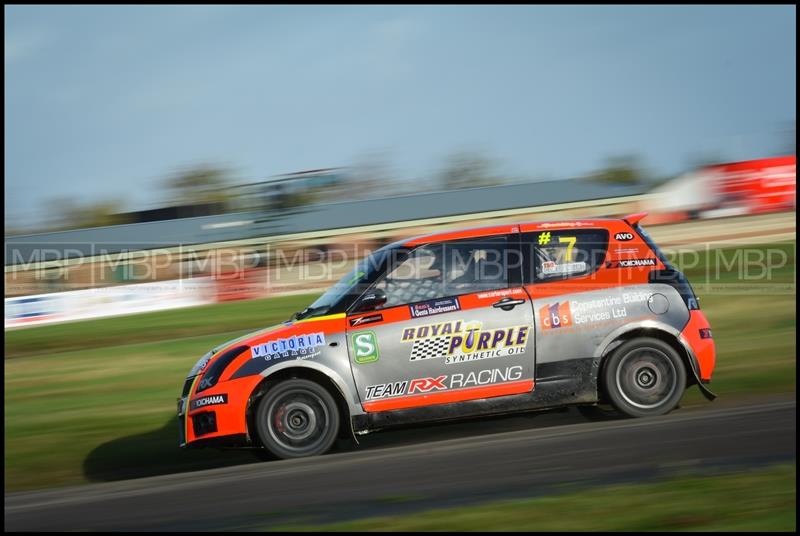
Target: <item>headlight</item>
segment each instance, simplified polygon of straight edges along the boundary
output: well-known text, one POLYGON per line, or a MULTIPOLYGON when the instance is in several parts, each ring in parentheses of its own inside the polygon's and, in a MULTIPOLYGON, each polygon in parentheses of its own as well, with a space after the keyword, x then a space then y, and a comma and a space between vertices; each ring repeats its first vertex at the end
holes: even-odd
POLYGON ((240 345, 223 352, 205 372, 203 377, 196 390, 196 394, 212 387, 220 380, 222 374, 227 366, 242 353, 250 348, 248 345, 240 345))
POLYGON ((208 363, 214 355, 214 350, 211 350, 198 360, 191 370, 187 377, 193 377, 203 371, 208 363))

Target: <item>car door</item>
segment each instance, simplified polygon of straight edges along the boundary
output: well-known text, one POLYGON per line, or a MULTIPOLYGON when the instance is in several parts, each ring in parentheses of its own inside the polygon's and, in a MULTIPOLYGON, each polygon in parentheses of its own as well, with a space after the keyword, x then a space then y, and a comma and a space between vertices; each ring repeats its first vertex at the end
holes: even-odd
POLYGON ((550 378, 559 378, 592 373, 591 366, 596 348, 613 329, 625 322, 625 308, 617 271, 603 271, 609 240, 608 230, 587 223, 579 226, 580 221, 570 226, 545 226, 534 224, 521 226, 521 248, 530 264, 525 264, 525 287, 532 300, 536 317, 537 365, 536 379, 540 384, 550 378))
POLYGON ((533 309, 521 282, 521 265, 517 233, 420 245, 406 251, 365 294, 371 297, 385 293, 386 303, 373 310, 348 313, 348 348, 354 378, 364 410, 368 412, 386 411, 529 392, 533 386, 534 360, 533 309))

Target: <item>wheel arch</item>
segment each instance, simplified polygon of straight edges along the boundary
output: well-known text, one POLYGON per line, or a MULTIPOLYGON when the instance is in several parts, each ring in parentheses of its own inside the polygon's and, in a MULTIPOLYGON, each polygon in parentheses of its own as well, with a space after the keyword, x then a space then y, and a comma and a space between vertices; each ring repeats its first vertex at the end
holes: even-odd
POLYGON ((335 401, 340 417, 339 437, 355 437, 352 427, 353 408, 346 395, 347 388, 343 381, 334 371, 320 364, 303 361, 286 362, 266 370, 262 373, 264 377, 253 390, 248 400, 246 411, 247 434, 253 444, 260 445, 260 441, 255 423, 255 410, 259 401, 268 390, 270 386, 285 380, 294 378, 312 381, 320 385, 328 391, 335 401))
POLYGON ((610 354, 620 345, 632 339, 640 337, 651 337, 663 341, 672 347, 681 358, 687 370, 687 387, 696 384, 707 399, 712 400, 717 397, 702 382, 699 375, 699 367, 694 353, 688 343, 677 329, 664 323, 653 321, 646 321, 623 326, 610 333, 598 346, 594 356, 597 363, 598 394, 601 390, 599 380, 602 376, 605 363, 610 354))

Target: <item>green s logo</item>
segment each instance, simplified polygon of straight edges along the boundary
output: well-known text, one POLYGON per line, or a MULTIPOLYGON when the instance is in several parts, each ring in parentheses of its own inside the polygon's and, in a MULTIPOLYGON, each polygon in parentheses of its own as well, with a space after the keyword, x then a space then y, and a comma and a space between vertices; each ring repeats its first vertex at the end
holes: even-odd
POLYGON ((356 363, 363 364, 378 361, 379 357, 379 352, 376 335, 371 331, 365 331, 353 334, 351 339, 354 350, 354 359, 356 363))

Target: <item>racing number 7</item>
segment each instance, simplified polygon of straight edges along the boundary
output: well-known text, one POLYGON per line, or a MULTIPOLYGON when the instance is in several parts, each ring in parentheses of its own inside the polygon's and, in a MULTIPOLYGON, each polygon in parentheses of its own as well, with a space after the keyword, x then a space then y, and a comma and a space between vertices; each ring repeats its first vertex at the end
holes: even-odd
POLYGON ((572 251, 577 239, 575 236, 559 236, 559 243, 568 243, 566 251, 566 262, 572 262, 572 251))

